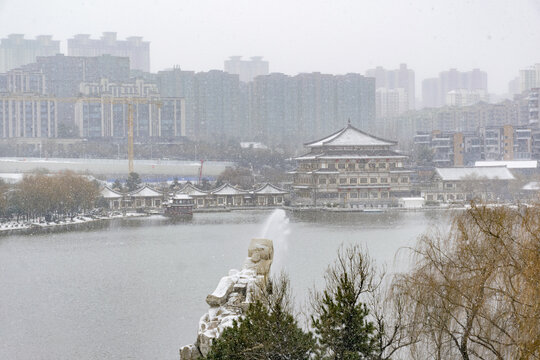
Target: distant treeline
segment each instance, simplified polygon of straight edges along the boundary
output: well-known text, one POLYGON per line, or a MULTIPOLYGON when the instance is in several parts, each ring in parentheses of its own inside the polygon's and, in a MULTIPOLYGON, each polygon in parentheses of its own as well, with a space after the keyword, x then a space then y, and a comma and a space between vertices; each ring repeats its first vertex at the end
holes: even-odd
POLYGON ((0 184, 0 216, 6 218, 16 217, 18 221, 21 217, 28 220, 42 218, 49 220, 68 216, 72 217, 80 213, 93 208, 99 196, 99 188, 96 182, 70 172, 51 175, 41 174, 26 175, 18 184, 11 186, 4 184, 0 184))

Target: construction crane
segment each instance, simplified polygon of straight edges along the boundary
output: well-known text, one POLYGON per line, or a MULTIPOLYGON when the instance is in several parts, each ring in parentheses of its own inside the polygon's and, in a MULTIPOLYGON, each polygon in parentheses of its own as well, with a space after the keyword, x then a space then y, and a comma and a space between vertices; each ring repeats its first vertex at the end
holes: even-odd
POLYGON ((162 101, 143 98, 131 97, 79 97, 73 98, 51 98, 51 100, 63 103, 70 103, 75 104, 80 101, 97 103, 112 104, 123 104, 127 105, 127 120, 128 164, 128 173, 134 172, 134 105, 145 104, 156 105, 160 109, 162 105, 162 101))
POLYGON ((202 184, 201 183, 202 176, 203 166, 205 160, 200 160, 201 166, 200 164, 199 172, 198 185, 202 184))

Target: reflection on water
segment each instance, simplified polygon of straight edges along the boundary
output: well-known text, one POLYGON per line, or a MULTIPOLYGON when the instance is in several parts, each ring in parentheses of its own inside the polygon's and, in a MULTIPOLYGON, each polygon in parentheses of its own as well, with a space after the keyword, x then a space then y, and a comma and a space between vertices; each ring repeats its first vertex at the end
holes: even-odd
MULTIPOLYGON (((191 221, 173 222, 162 216, 139 218, 117 219, 96 224, 86 230, 25 236, 5 236, 0 242, 0 359, 32 359, 36 358, 59 359, 126 359, 177 359, 180 346, 194 341, 199 318, 206 310, 205 298, 230 268, 241 268, 251 238, 260 235, 264 223, 273 211, 236 211, 228 213, 196 213, 191 221)), ((366 247, 379 265, 386 264, 390 270, 403 270, 409 261, 408 252, 396 259, 398 249, 414 245, 417 236, 436 223, 446 223, 444 213, 391 213, 373 214, 351 213, 288 213, 286 251, 277 251, 273 272, 284 270, 289 273, 296 298, 301 302, 312 285, 319 283, 328 264, 333 260, 337 248, 343 243, 356 243, 366 247)))

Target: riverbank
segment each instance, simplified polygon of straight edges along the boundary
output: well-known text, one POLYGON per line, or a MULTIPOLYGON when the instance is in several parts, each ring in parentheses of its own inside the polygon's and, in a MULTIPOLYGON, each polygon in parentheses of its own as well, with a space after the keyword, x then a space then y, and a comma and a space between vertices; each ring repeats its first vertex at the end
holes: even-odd
POLYGON ((0 236, 35 234, 69 231, 76 230, 98 228, 111 220, 128 218, 149 216, 148 214, 142 213, 129 213, 123 214, 117 213, 113 213, 105 216, 77 216, 72 219, 71 218, 67 218, 57 221, 46 222, 42 221, 12 221, 0 223, 0 236))

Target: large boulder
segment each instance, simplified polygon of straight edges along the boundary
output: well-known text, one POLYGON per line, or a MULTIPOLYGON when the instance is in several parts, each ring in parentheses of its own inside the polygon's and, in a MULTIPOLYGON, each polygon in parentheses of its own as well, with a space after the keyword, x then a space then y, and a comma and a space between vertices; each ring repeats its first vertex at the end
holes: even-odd
POLYGON ((207 296, 206 301, 211 308, 200 318, 197 339, 195 344, 184 346, 180 351, 180 360, 193 360, 207 355, 215 338, 219 337, 226 328, 232 326, 234 321, 242 316, 258 293, 264 286, 266 278, 269 273, 274 253, 272 241, 267 239, 252 239, 248 249, 248 255, 241 271, 231 269, 229 274, 221 279, 213 293, 207 296))
POLYGON ((221 279, 213 293, 207 296, 206 301, 210 306, 220 306, 227 302, 227 298, 232 291, 234 286, 235 282, 231 276, 226 276, 221 279))

